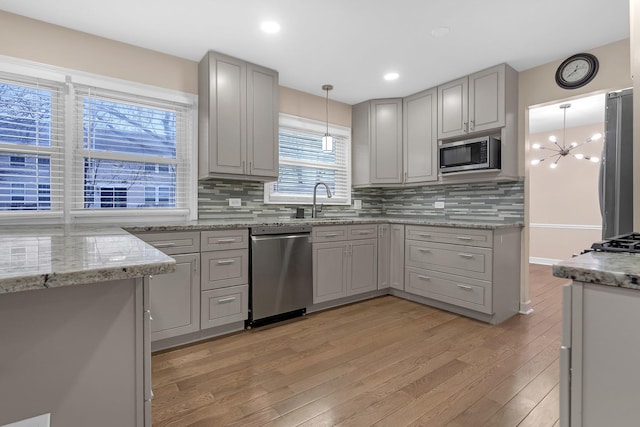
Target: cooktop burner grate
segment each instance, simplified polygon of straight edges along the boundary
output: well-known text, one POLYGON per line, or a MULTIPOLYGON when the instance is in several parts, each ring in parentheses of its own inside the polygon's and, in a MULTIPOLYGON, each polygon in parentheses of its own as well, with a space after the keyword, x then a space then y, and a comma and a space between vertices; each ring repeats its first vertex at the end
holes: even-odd
POLYGON ((591 247, 592 251, 611 252, 640 253, 640 233, 636 232, 625 234, 607 239, 600 242, 593 243, 591 247))

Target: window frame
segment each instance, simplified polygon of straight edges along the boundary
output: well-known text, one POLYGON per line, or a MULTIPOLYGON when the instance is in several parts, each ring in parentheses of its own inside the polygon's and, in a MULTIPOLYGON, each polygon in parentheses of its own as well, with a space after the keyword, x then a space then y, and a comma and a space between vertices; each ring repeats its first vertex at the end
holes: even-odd
MULTIPOLYGON (((352 173, 352 152, 351 129, 347 127, 329 123, 329 133, 333 136, 344 140, 346 161, 346 196, 344 200, 336 203, 333 199, 326 199, 326 194, 322 188, 317 191, 319 196, 325 195, 322 201, 323 205, 345 206, 350 206, 352 199, 351 177, 352 173)), ((321 136, 326 133, 327 123, 307 118, 281 113, 279 115, 279 129, 283 128, 303 133, 306 132, 321 136)), ((291 205, 313 205, 313 193, 303 197, 290 196, 284 197, 273 197, 271 191, 275 181, 264 183, 264 204, 291 205)), ((314 167, 307 161, 293 161, 292 160, 279 158, 279 165, 296 165, 314 167)))
MULTIPOLYGON (((0 73, 10 81, 15 76, 14 84, 20 84, 20 78, 38 79, 63 86, 63 137, 59 145, 48 147, 51 151, 62 148, 65 152, 59 166, 51 162, 50 168, 63 167, 63 179, 61 205, 54 208, 54 202, 52 197, 50 210, 28 210, 0 211, 0 224, 25 223, 101 223, 122 224, 157 223, 175 220, 195 220, 198 214, 197 197, 197 166, 197 131, 198 95, 139 83, 0 55, 0 73), (76 112, 75 105, 75 85, 92 86, 108 91, 120 92, 130 97, 150 98, 165 102, 180 104, 185 108, 184 118, 184 158, 189 167, 188 173, 182 176, 181 183, 176 180, 176 193, 184 191, 184 206, 173 208, 136 208, 78 209, 73 203, 79 197, 84 197, 84 182, 78 183, 76 179, 79 165, 74 160, 78 138, 82 141, 82 135, 78 136, 74 123, 76 112)), ((17 146, 12 155, 34 154, 34 148, 27 146, 17 146)), ((106 158, 115 153, 117 160, 126 160, 127 153, 105 152, 106 158)), ((51 193, 53 196, 55 182, 51 181, 51 193)), ((0 144, 5 149, 11 144, 0 144)), ((39 147, 40 151, 46 151, 46 147, 39 147)), ((141 161, 138 157, 130 161, 141 161)), ((168 159, 163 158, 163 164, 168 159)))

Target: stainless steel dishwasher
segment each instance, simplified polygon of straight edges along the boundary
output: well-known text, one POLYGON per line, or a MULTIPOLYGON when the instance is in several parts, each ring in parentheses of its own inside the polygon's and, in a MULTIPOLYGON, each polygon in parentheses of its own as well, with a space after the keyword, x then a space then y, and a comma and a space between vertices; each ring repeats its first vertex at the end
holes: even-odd
POLYGON ((292 225, 290 226, 276 226, 256 227, 251 229, 250 274, 250 307, 248 327, 255 326, 304 314, 313 301, 311 225, 292 225))

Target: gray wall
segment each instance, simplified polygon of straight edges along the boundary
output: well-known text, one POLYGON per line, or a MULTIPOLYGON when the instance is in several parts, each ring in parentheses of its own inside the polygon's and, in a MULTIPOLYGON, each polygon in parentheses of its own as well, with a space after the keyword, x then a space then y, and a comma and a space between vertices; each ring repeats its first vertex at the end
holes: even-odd
MULTIPOLYGON (((326 217, 389 216, 416 218, 470 220, 505 222, 523 221, 523 212, 524 188, 523 181, 500 183, 466 184, 385 189, 352 189, 352 199, 362 199, 362 209, 358 210, 345 206, 329 206, 324 213, 326 217), (445 201, 445 209, 434 209, 435 201, 445 201)), ((259 218, 272 219, 294 217, 296 205, 266 205, 263 201, 263 184, 237 181, 211 180, 199 183, 198 203, 200 219, 250 219, 259 218), (228 198, 242 198, 242 208, 228 207, 228 198)), ((305 205, 305 216, 310 217, 311 206, 305 205)))

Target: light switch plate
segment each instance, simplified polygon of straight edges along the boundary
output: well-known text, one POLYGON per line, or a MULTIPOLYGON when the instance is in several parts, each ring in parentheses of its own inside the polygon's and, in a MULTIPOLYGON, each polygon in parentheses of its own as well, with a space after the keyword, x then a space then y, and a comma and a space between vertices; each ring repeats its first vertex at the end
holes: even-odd
POLYGON ((436 202, 434 203, 434 207, 438 209, 443 209, 445 207, 445 203, 441 201, 440 202, 436 202))
POLYGON ((354 200, 353 207, 354 205, 354 209, 362 209, 362 200, 354 200))
POLYGON ((241 198, 230 198, 228 200, 230 208, 231 207, 241 207, 241 198))

